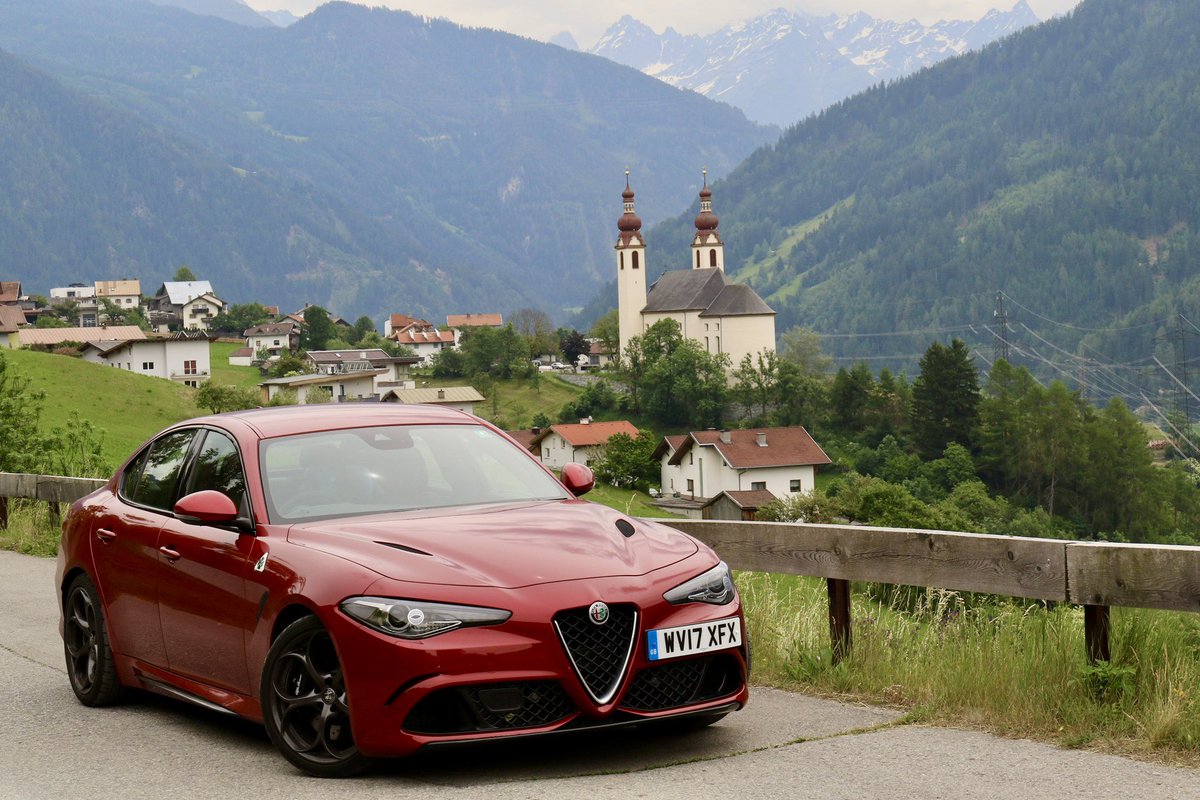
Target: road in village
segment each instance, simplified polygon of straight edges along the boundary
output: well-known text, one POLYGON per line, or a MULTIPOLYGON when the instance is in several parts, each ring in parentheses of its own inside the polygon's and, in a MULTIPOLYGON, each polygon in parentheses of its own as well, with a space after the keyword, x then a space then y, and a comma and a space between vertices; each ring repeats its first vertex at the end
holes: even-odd
POLYGON ((0 799, 85 798, 92 800, 151 798, 332 799, 339 798, 486 798, 494 800, 513 798, 775 798, 977 798, 989 800, 1055 798, 1200 799, 1200 772, 950 729, 895 724, 895 713, 759 688, 749 707, 706 730, 676 738, 638 731, 553 738, 434 752, 387 764, 366 777, 344 781, 317 780, 301 775, 276 754, 259 726, 145 694, 116 709, 88 709, 75 702, 65 675, 53 588, 53 561, 0 552, 0 799))

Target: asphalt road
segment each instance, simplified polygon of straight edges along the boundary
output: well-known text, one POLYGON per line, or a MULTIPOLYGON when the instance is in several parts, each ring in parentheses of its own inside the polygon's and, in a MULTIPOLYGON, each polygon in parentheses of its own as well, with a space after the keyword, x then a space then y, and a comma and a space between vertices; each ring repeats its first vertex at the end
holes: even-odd
POLYGON ((0 758, 0 798, 41 799, 234 798, 238 800, 364 798, 551 798, 738 798, 941 798, 995 800, 1102 798, 1106 800, 1193 800, 1200 797, 1200 772, 950 729, 895 724, 892 711, 825 701, 767 689, 755 690, 749 707, 706 730, 680 737, 628 732, 564 737, 437 752, 387 764, 364 778, 326 782, 301 775, 274 752, 261 727, 147 694, 117 708, 89 709, 77 704, 67 684, 53 598, 53 562, 0 551, 0 758))

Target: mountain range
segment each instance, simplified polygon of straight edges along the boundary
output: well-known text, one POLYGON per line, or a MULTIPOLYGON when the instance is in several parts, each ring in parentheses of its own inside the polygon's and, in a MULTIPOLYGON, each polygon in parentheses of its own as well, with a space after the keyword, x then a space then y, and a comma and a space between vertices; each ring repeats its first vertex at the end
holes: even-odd
POLYGON ((690 89, 741 108, 752 120, 786 126, 873 85, 902 77, 945 59, 975 49, 1040 21, 1025 0, 1020 0, 1007 12, 992 10, 977 21, 953 20, 926 25, 914 20, 902 22, 876 18, 861 12, 845 16, 820 16, 778 9, 704 35, 682 35, 669 27, 660 35, 628 14, 608 29, 589 51, 634 68, 674 85, 690 89))
MULTIPOLYGON (((106 216, 113 228, 84 243, 70 227, 36 238, 41 224, 26 217, 11 185, 0 189, 16 216, 0 219, 0 235, 46 257, 25 267, 58 282, 124 276, 159 280, 183 260, 233 301, 256 299, 289 307, 312 302, 374 316, 399 311, 436 319, 449 312, 508 311, 526 304, 557 313, 594 295, 612 260, 608 218, 619 201, 626 166, 640 177, 639 209, 647 220, 662 219, 683 207, 698 189, 702 167, 722 175, 778 132, 749 122, 739 111, 601 59, 511 35, 345 3, 327 3, 291 26, 249 25, 134 0, 0 0, 0 46, 60 83, 152 130, 214 169, 238 176, 280 200, 264 211, 240 202, 236 240, 263 235, 256 261, 203 248, 189 255, 172 239, 195 241, 221 210, 172 218, 173 230, 159 229, 160 246, 145 238, 143 256, 126 252, 128 218, 106 216), (291 215, 292 186, 343 224, 326 227, 296 223, 297 236, 259 226, 260 216, 291 215), (272 293, 248 296, 259 275, 269 276, 272 293), (307 240, 311 257, 297 265, 294 247, 307 240)), ((37 157, 68 187, 74 174, 46 147, 37 157)), ((131 157, 114 141, 111 152, 93 151, 93 158, 124 161, 131 157)), ((145 212, 162 221, 168 216, 152 205, 145 212)), ((185 0, 212 9, 221 0, 185 0)))

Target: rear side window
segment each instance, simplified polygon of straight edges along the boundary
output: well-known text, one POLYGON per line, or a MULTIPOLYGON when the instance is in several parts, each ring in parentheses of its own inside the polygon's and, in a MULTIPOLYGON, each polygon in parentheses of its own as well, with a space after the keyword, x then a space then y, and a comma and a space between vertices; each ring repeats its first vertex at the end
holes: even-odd
POLYGON ((157 440, 127 468, 123 481, 123 488, 126 498, 137 504, 168 511, 172 508, 180 472, 195 434, 194 429, 171 433, 157 440))

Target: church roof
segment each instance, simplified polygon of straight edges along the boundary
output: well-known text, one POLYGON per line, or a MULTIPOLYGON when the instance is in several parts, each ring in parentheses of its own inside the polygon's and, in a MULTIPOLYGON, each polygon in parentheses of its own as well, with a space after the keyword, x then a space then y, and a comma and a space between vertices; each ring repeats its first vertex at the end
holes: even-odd
POLYGON ((735 316, 773 314, 775 313, 750 286, 738 284, 727 284, 713 302, 708 306, 706 310, 701 312, 701 316, 718 316, 722 317, 735 316))
POLYGON ((775 313, 751 287, 728 282, 724 272, 718 268, 667 271, 650 287, 643 313, 687 311, 700 310, 702 316, 729 316, 762 315, 775 313))
POLYGON ((665 312, 707 309, 726 286, 723 272, 718 269, 706 269, 692 270, 674 270, 666 272, 650 287, 643 312, 665 312))

